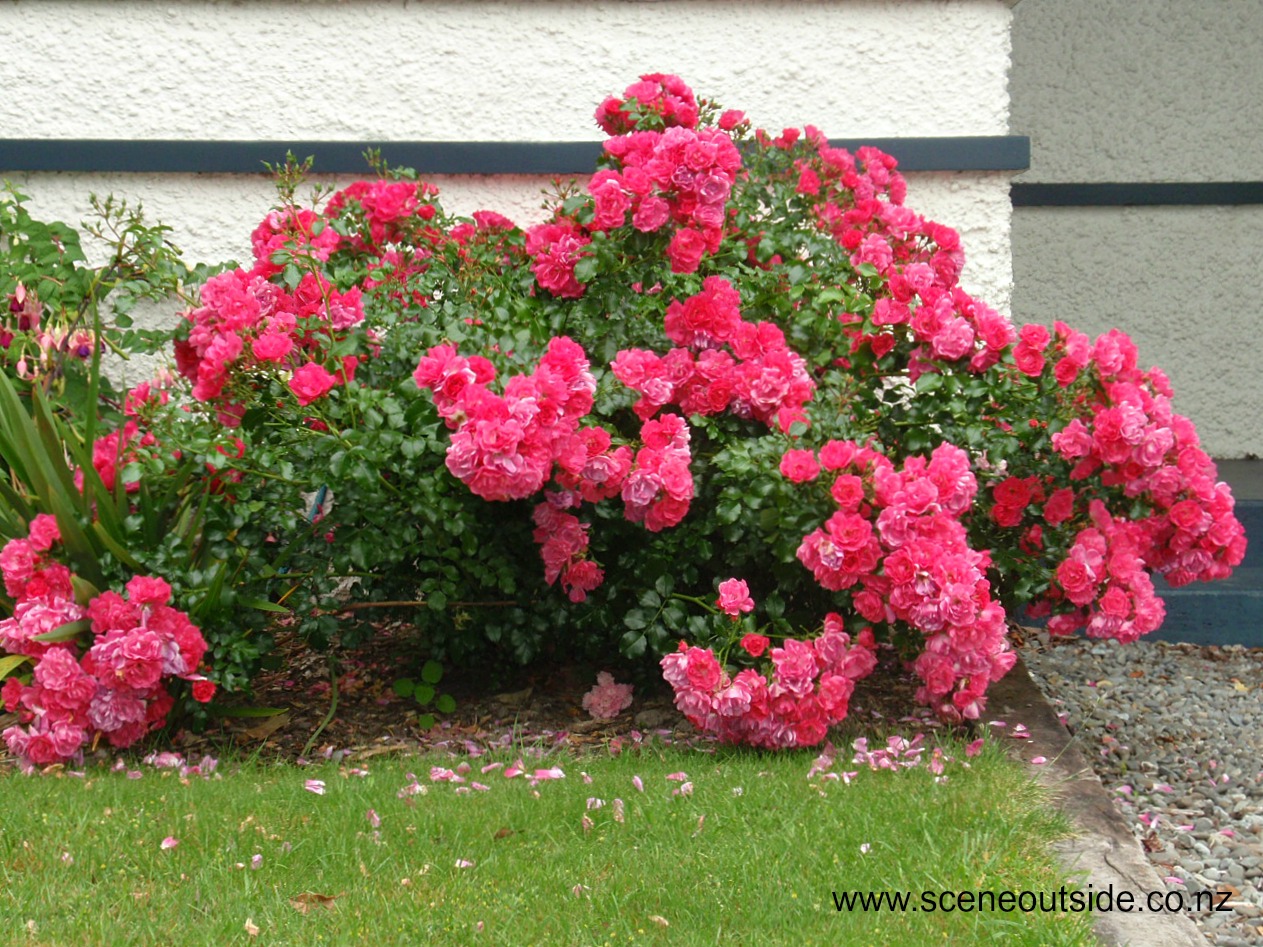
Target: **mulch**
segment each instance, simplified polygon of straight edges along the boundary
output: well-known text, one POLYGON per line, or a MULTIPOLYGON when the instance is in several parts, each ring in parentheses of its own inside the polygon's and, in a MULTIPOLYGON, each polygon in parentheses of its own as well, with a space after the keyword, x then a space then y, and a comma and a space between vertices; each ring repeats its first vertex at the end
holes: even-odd
MULTIPOLYGON (((659 678, 637 685, 632 706, 612 720, 593 720, 582 707, 583 694, 594 686, 598 667, 552 663, 527 668, 489 688, 484 674, 454 674, 438 688, 456 697, 456 710, 427 730, 419 726, 420 709, 413 699, 395 694, 395 680, 417 673, 410 657, 422 647, 413 630, 403 625, 383 625, 371 640, 358 649, 314 650, 284 631, 277 638, 281 670, 264 672, 256 678, 250 699, 224 699, 220 722, 203 733, 177 733, 174 746, 189 756, 230 745, 239 751, 291 762, 337 755, 337 759, 359 759, 384 754, 446 750, 461 753, 524 745, 572 753, 618 750, 653 740, 709 746, 709 739, 697 733, 673 706, 671 690, 659 678), (262 707, 280 712, 265 716, 235 716, 239 713, 257 714, 262 707), (338 683, 335 703, 331 681, 331 656, 338 683)), ((886 652, 875 672, 857 686, 843 734, 875 733, 901 728, 925 729, 939 725, 913 698, 919 682, 886 652)))

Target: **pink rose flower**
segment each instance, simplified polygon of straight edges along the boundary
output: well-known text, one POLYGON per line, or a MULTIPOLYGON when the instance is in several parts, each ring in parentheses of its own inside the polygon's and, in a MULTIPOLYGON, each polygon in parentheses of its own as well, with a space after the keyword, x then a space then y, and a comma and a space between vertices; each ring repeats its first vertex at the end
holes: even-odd
POLYGON ((300 405, 306 406, 324 396, 338 384, 338 378, 316 362, 308 362, 295 371, 289 383, 289 387, 296 397, 300 405))
POLYGON ((719 583, 719 596, 716 603, 721 610, 733 618, 738 618, 740 614, 753 611, 755 604, 749 593, 748 584, 743 580, 732 578, 719 583))

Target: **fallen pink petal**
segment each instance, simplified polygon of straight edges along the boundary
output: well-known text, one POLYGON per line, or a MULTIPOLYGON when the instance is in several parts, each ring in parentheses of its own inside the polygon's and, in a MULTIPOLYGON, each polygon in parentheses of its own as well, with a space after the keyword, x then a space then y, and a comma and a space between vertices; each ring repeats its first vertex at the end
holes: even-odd
POLYGON ((475 862, 470 860, 462 859, 458 859, 455 863, 455 867, 458 869, 465 869, 475 867, 475 862))
POLYGON ((326 791, 326 785, 324 781, 315 779, 310 779, 305 782, 304 787, 309 792, 319 795, 324 795, 326 791))
POLYGON ((380 827, 381 821, 379 816, 374 809, 370 808, 366 813, 366 818, 372 827, 376 829, 376 828, 380 827))
POLYGON ((644 792, 644 787, 642 779, 639 775, 634 775, 632 778, 633 785, 636 790, 642 793, 644 792))
POLYGON ((169 836, 160 841, 160 850, 169 850, 179 846, 179 840, 173 836, 169 836))

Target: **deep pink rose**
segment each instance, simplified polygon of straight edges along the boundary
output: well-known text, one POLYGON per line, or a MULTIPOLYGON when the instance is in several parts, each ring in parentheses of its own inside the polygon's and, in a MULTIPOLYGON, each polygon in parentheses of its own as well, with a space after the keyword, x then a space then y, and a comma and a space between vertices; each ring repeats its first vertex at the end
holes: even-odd
POLYGON ((696 690, 710 693, 719 685, 721 678, 721 669, 713 653, 708 649, 693 648, 689 653, 686 674, 690 686, 696 690))
POLYGON ((675 233, 667 249, 667 255, 671 262, 672 272, 680 274, 696 272, 706 248, 705 238, 698 231, 688 228, 682 228, 675 233))
POLYGON ((813 451, 802 449, 791 449, 784 454, 780 462, 780 473, 794 483, 801 483, 813 480, 820 474, 820 467, 813 451))
POLYGON ((316 362, 308 362, 295 371, 289 383, 289 387, 296 397, 300 405, 306 406, 324 396, 338 384, 338 378, 316 362))
POLYGON ((1072 603, 1081 606, 1085 605, 1093 600, 1099 579, 1095 572, 1086 563, 1074 558, 1063 561, 1056 570, 1056 579, 1072 603))
POLYGON ((765 636, 753 633, 748 633, 741 638, 740 645, 745 651, 753 657, 757 658, 763 655, 770 644, 770 640, 765 636))

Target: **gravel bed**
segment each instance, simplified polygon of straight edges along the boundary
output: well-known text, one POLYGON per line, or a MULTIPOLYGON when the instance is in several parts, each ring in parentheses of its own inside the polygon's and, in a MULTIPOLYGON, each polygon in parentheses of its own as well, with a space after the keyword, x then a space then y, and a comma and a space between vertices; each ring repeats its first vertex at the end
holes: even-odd
POLYGON ((1192 913, 1208 942, 1223 947, 1246 947, 1263 943, 1263 648, 1217 647, 1144 641, 1128 645, 1078 638, 1052 639, 1041 632, 1028 638, 1021 654, 1035 681, 1079 742, 1080 746, 1170 890, 1228 892, 1230 911, 1192 913))

